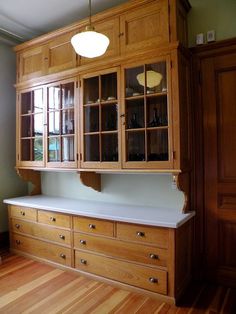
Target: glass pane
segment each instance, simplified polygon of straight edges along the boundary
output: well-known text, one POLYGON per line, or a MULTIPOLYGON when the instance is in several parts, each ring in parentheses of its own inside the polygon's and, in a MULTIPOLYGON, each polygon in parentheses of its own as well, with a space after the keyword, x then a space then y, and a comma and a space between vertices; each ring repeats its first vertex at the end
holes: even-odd
POLYGON ((50 112, 48 116, 49 116, 49 122, 48 120, 49 128, 49 135, 59 135, 60 133, 60 112, 58 111, 54 112, 50 112))
POLYGON ((53 87, 49 87, 48 90, 48 110, 53 110, 60 109, 60 86, 55 86, 53 87))
POLYGON ((162 96, 164 97, 149 97, 147 100, 147 127, 151 127, 166 126, 168 125, 167 105, 167 96, 162 96))
POLYGON ((40 112, 44 111, 43 110, 43 90, 41 89, 37 89, 32 92, 33 94, 33 110, 35 113, 40 112))
POLYGON ((101 76, 102 92, 101 96, 102 100, 113 100, 117 99, 117 74, 115 73, 112 73, 104 75, 101 76))
POLYGON ((169 159, 168 152, 168 130, 166 129, 162 130, 149 130, 147 134, 147 140, 148 156, 148 161, 166 161, 169 159))
POLYGON ((73 161, 75 160, 74 151, 74 137, 63 137, 62 140, 62 160, 63 162, 67 161, 73 161))
POLYGON ((106 131, 117 130, 117 104, 113 104, 105 105, 103 104, 101 109, 102 111, 102 131, 106 131))
POLYGON ((33 131, 33 136, 42 136, 43 134, 43 114, 35 114, 33 115, 32 115, 33 131))
POLYGON ((31 115, 27 115, 29 116, 22 116, 21 119, 21 137, 30 137, 31 135, 31 115))
POLYGON ((62 108, 67 108, 74 107, 74 84, 72 81, 71 83, 63 84, 61 85, 62 99, 62 108))
POLYGON ((166 68, 166 62, 160 62, 158 63, 146 65, 146 78, 147 94, 150 94, 160 92, 165 92, 167 91, 167 87, 166 68))
POLYGON ((33 148, 34 156, 33 160, 36 161, 42 161, 43 159, 43 139, 41 138, 37 138, 33 139, 33 148))
POLYGON ((27 93, 22 93, 21 96, 21 114, 27 114, 32 112, 31 109, 32 111, 31 104, 31 92, 25 92, 27 93))
POLYGON ((84 104, 87 104, 97 102, 97 101, 99 98, 99 78, 97 77, 91 77, 93 78, 85 79, 84 82, 84 104))
POLYGON ((140 128, 144 127, 144 100, 142 99, 134 99, 136 100, 132 100, 126 101, 126 106, 127 128, 132 129, 136 128, 140 128))
POLYGON ((130 161, 144 161, 145 159, 145 135, 144 131, 140 131, 142 132, 127 132, 126 138, 127 144, 127 160, 130 161))
POLYGON ((21 142, 21 160, 24 161, 29 161, 31 160, 30 156, 31 148, 31 140, 29 139, 22 139, 21 142))
POLYGON ((144 67, 142 66, 138 67, 129 69, 126 69, 125 74, 125 81, 126 93, 126 97, 137 96, 144 94, 144 90, 145 80, 142 80, 142 75, 144 78, 144 67), (140 77, 141 74, 141 79, 140 77), (139 80, 137 79, 140 78, 139 80))
POLYGON ((102 161, 106 161, 110 162, 114 161, 118 161, 118 135, 116 134, 103 134, 102 137, 102 161))
POLYGON ((60 141, 59 137, 55 137, 53 138, 49 138, 48 156, 48 161, 51 162, 56 161, 54 162, 60 161, 60 141))
POLYGON ((85 135, 84 139, 85 145, 85 161, 98 161, 100 160, 99 155, 99 135, 85 135))
POLYGON ((74 134, 74 110, 72 109, 73 110, 68 110, 62 111, 62 134, 74 134))
POLYGON ((84 129, 85 133, 92 132, 98 132, 99 130, 99 107, 97 106, 88 106, 84 108, 85 112, 84 129))

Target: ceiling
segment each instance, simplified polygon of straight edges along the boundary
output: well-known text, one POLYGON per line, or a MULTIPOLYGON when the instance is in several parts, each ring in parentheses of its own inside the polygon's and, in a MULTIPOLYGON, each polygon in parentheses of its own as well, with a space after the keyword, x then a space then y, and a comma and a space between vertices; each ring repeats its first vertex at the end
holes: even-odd
MULTIPOLYGON (((10 44, 14 44, 28 40, 48 32, 67 25, 80 20, 88 16, 89 14, 88 0, 6 0, 8 1, 0 0, 0 41, 10 44)), ((92 11, 92 15, 112 7, 128 1, 129 0, 91 0, 92 11)))

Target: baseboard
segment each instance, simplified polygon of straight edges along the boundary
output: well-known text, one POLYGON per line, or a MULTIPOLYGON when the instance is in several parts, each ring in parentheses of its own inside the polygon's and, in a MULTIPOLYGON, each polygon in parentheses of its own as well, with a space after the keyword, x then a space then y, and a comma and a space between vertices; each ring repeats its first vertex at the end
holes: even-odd
POLYGON ((4 249, 9 248, 9 232, 0 232, 0 249, 4 249))

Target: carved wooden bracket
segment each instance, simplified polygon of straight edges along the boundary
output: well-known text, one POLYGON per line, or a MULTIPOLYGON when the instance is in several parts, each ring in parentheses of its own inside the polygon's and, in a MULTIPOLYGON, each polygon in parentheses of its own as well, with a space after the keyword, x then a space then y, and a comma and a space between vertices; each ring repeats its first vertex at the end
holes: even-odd
POLYGON ((33 188, 31 192, 28 194, 32 195, 36 195, 41 194, 41 176, 40 171, 37 171, 29 169, 16 169, 17 173, 24 181, 31 182, 33 186, 33 188))
POLYGON ((99 192, 101 192, 101 174, 100 174, 93 172, 79 172, 81 182, 86 186, 90 187, 95 190, 99 192))
POLYGON ((190 205, 190 191, 191 193, 190 186, 190 176, 189 172, 183 172, 185 173, 173 174, 173 181, 176 185, 179 191, 183 192, 185 200, 184 201, 184 205, 182 209, 182 212, 185 213, 191 210, 190 205))

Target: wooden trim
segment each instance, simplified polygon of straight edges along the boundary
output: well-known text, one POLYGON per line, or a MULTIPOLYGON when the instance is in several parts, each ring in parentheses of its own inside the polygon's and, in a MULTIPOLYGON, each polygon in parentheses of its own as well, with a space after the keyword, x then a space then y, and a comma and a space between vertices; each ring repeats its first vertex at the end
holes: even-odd
POLYGON ((9 247, 9 232, 7 231, 5 232, 0 232, 0 249, 5 249, 9 247))
POLYGON ((88 172, 84 171, 86 172, 81 172, 79 173, 81 182, 85 185, 92 188, 97 191, 100 192, 101 192, 101 175, 97 173, 93 172, 88 172))
POLYGON ((33 185, 33 189, 32 190, 29 194, 32 195, 36 195, 41 194, 41 175, 39 171, 35 171, 30 169, 21 169, 17 168, 16 170, 18 175, 24 180, 26 181, 30 181, 33 185))

